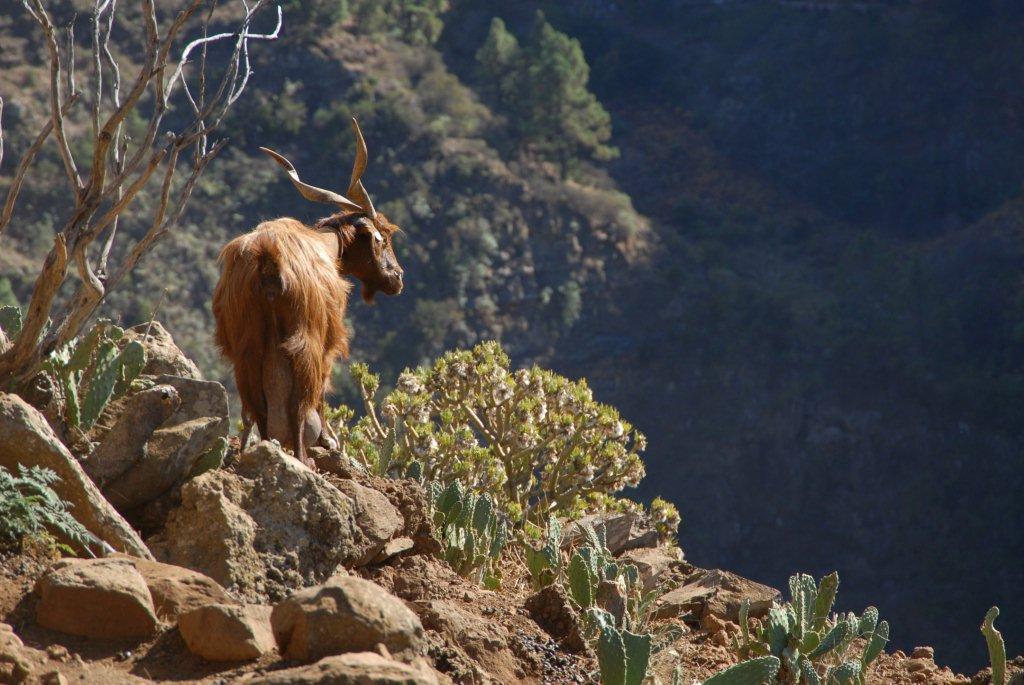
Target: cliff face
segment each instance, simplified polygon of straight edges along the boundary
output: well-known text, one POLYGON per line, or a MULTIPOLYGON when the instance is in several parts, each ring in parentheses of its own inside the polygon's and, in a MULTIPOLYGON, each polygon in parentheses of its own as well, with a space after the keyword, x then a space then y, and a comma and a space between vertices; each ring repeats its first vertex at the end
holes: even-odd
MULTIPOLYGON (((1015 122, 1024 105, 1004 65, 1019 63, 1021 14, 1014 3, 792 3, 530 3, 502 13, 510 27, 527 27, 537 7, 559 28, 581 39, 593 69, 592 86, 612 114, 619 157, 611 173, 650 220, 661 249, 651 267, 638 271, 615 316, 584 318, 555 359, 568 373, 586 373, 600 396, 618 406, 652 436, 644 494, 671 493, 683 511, 685 547, 695 560, 720 559, 751 576, 779 586, 794 563, 818 573, 838 567, 850 606, 873 602, 900 620, 893 644, 908 649, 923 639, 961 668, 982 664, 984 651, 952 636, 993 598, 1017 607, 1005 633, 1022 635, 1021 572, 1012 560, 1022 555, 1019 455, 1022 451, 1020 338, 1024 221, 1020 200, 1022 141, 1015 122)), ((483 3, 461 3, 441 44, 461 75, 473 47, 453 38, 478 33, 493 11, 483 3)))

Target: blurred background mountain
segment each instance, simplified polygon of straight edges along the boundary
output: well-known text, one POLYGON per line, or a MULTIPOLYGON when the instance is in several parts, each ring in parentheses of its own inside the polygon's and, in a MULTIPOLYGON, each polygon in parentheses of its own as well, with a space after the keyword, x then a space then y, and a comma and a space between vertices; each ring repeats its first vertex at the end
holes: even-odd
MULTIPOLYGON (((358 115, 371 147, 367 184, 379 208, 407 231, 398 241, 408 286, 402 297, 351 307, 355 357, 389 378, 450 348, 497 337, 520 364, 538 362, 590 381, 598 398, 615 405, 650 437, 642 496, 665 495, 684 512, 680 542, 694 563, 727 568, 781 588, 791 571, 841 571, 845 610, 875 604, 894 626, 893 649, 933 643, 941 661, 970 672, 986 661, 977 625, 990 604, 1003 607, 1002 629, 1012 652, 1024 643, 1024 70, 1024 4, 1007 0, 839 1, 575 0, 505 3, 476 0, 288 0, 283 40, 255 51, 253 81, 227 127, 230 144, 203 178, 184 222, 103 308, 108 316, 132 324, 157 315, 210 377, 225 379, 229 372, 212 347, 210 302, 221 244, 262 220, 285 214, 312 221, 328 210, 302 201, 256 148, 264 144, 285 153, 313 184, 344 188, 353 152, 348 116, 358 115)), ((19 6, 0 7, 0 78, 7 154, 0 175, 0 192, 43 117, 47 74, 34 27, 19 6)), ((23 303, 68 202, 58 194, 59 160, 50 149, 39 159, 0 252, 0 304, 23 303)), ((79 15, 81 41, 88 40, 89 2, 51 2, 61 24, 79 15)), ((129 63, 139 28, 129 13, 114 33, 129 63)), ((354 398, 345 369, 338 369, 337 401, 354 398)), ((128 216, 121 231, 143 230, 128 216)))

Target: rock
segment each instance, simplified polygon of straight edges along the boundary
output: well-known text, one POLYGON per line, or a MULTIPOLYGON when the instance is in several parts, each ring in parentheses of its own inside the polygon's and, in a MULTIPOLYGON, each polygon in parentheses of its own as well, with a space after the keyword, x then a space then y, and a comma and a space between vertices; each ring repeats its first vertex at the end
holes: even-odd
POLYGON ((93 451, 82 463, 83 469, 98 487, 102 488, 121 475, 144 457, 146 444, 155 430, 177 410, 180 404, 180 397, 173 386, 159 385, 139 392, 126 398, 120 406, 121 413, 93 451))
POLYGON ((272 628, 280 650, 285 658, 311 662, 327 655, 372 650, 379 642, 400 659, 408 661, 422 653, 425 648, 423 627, 419 619, 403 602, 372 582, 355 577, 336 576, 319 586, 300 590, 274 608, 271 619, 272 628))
POLYGON ((676 546, 663 546, 654 548, 643 548, 627 551, 620 556, 619 560, 636 566, 640 574, 644 589, 648 592, 654 590, 660 584, 667 583, 675 577, 681 577, 692 572, 694 568, 683 562, 683 552, 676 546))
POLYGON ((250 685, 437 685, 438 681, 435 675, 426 668, 419 668, 390 660, 378 654, 370 652, 360 652, 327 657, 311 665, 276 671, 249 681, 250 685))
POLYGON ((914 659, 927 659, 934 660, 934 648, 929 646, 916 646, 910 656, 914 659))
POLYGON ((184 613, 179 617, 178 628, 189 650, 193 653, 209 661, 240 661, 256 659, 274 650, 275 642, 270 624, 271 606, 249 605, 209 604, 184 613))
POLYGON ((357 566, 364 565, 374 560, 382 551, 387 543, 395 534, 403 529, 404 523, 401 515, 384 494, 351 480, 336 480, 335 485, 355 503, 356 524, 367 540, 367 550, 365 555, 356 562, 357 566))
POLYGON ((158 428, 152 432, 137 460, 117 478, 103 488, 103 493, 118 510, 131 517, 129 512, 154 500, 186 480, 203 456, 225 445, 230 425, 226 389, 217 382, 170 376, 157 377, 158 387, 170 387, 180 398, 180 407, 158 428))
POLYGON ((65 559, 54 564, 37 582, 36 591, 40 598, 36 608, 36 620, 41 626, 64 633, 99 638, 147 638, 155 633, 157 625, 157 617, 150 593, 143 578, 130 561, 123 558, 104 558, 100 559, 65 559))
POLYGON ((258 602, 283 598, 292 588, 319 584, 331 576, 340 565, 362 559, 369 549, 355 525, 353 502, 330 483, 269 442, 263 442, 239 456, 233 471, 214 469, 187 482, 181 489, 181 506, 170 513, 164 530, 150 540, 158 559, 205 573, 237 595, 258 602))
POLYGON ((655 617, 668 618, 692 612, 701 620, 708 612, 721 619, 737 623, 740 603, 745 599, 750 600, 749 617, 758 618, 766 616, 773 602, 782 600, 780 593, 776 590, 726 571, 717 570, 699 570, 683 585, 667 593, 656 601, 655 617))
POLYGON ((534 621, 567 651, 574 653, 585 653, 586 645, 582 635, 579 615, 561 587, 556 583, 541 590, 526 598, 525 607, 534 621))
POLYGON ((13 628, 5 623, 0 623, 0 682, 21 683, 29 677, 32 671, 32 665, 22 641, 14 632, 13 628))
POLYGON ((182 567, 120 555, 113 557, 127 559, 142 576, 150 593, 157 614, 160 619, 173 624, 181 614, 209 604, 232 604, 236 603, 218 583, 208 576, 182 567))
MULTIPOLYGON (((530 657, 524 655, 522 636, 511 632, 499 622, 480 616, 473 608, 455 601, 437 599, 416 604, 426 629, 440 635, 449 646, 454 645, 464 654, 478 677, 467 678, 465 682, 518 683, 524 681, 524 661, 530 657)), ((461 682, 463 678, 455 678, 461 682)))
POLYGON ((142 373, 148 375, 169 375, 202 380, 202 376, 197 366, 176 346, 170 333, 158 322, 154 321, 151 328, 148 323, 135 326, 125 330, 125 342, 137 340, 145 347, 147 355, 147 362, 142 373))
POLYGON ((135 532, 102 495, 73 456, 58 439, 43 416, 20 398, 11 394, 0 394, 0 465, 16 473, 17 465, 48 467, 62 479, 51 487, 58 495, 72 506, 72 514, 86 529, 115 549, 142 558, 152 558, 150 551, 135 532))
POLYGON ((626 611, 626 598, 623 586, 616 582, 607 580, 603 580, 599 584, 594 598, 597 605, 607 611, 615 620, 617 624, 621 624, 626 611))
POLYGON ((393 539, 386 543, 381 551, 373 561, 373 563, 382 563, 398 555, 413 549, 416 543, 410 537, 400 537, 393 539))
POLYGON ((607 547, 612 554, 616 556, 628 550, 640 548, 657 547, 660 537, 645 515, 635 512, 614 512, 588 515, 568 525, 563 536, 562 544, 563 548, 579 544, 586 539, 582 528, 588 525, 599 531, 603 529, 605 534, 607 547))
POLYGON ((55 670, 43 674, 40 679, 40 685, 68 685, 69 681, 63 674, 55 670))

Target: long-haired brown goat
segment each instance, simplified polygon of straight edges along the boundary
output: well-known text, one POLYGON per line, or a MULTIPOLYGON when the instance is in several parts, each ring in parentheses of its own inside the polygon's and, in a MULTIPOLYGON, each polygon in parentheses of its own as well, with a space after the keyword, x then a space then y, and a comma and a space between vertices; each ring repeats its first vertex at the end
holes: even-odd
POLYGON ((289 217, 263 222, 251 232, 230 241, 221 252, 222 273, 213 296, 217 346, 232 363, 245 423, 244 442, 254 421, 263 439, 275 439, 293 451, 296 457, 307 463, 306 448, 320 441, 327 442, 327 431, 319 412, 329 381, 332 365, 338 355, 347 356, 349 335, 343 320, 351 287, 343 276, 352 275, 362 283, 362 299, 371 303, 377 290, 393 296, 402 291, 402 270, 393 251, 392 236, 398 229, 375 209, 360 179, 367 163, 367 149, 357 122, 352 119, 358 148, 346 196, 303 183, 291 162, 268 148, 259 148, 283 167, 302 196, 308 200, 337 205, 340 211, 309 226, 289 217))

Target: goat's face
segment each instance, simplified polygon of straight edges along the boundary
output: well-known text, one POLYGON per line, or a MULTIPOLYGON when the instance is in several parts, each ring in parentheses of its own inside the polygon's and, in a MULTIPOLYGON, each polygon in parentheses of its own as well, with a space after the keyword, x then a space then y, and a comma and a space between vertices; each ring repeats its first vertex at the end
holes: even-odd
POLYGON ((399 230, 382 213, 377 212, 361 180, 367 164, 368 154, 364 137, 357 121, 353 117, 352 124, 356 140, 356 155, 346 195, 314 186, 300 180, 297 170, 286 158, 267 148, 259 148, 277 162, 286 172, 299 193, 308 200, 332 204, 343 211, 318 222, 316 228, 322 232, 335 232, 339 235, 342 273, 353 275, 362 282, 362 298, 368 303, 372 302, 377 291, 390 295, 401 293, 403 269, 399 266, 392 243, 393 235, 399 230))
POLYGON ((342 271, 357 278, 362 283, 362 298, 368 303, 372 303, 375 294, 379 291, 389 295, 397 295, 403 290, 403 270, 399 264, 393 245, 393 236, 399 229, 389 222, 382 213, 377 212, 375 217, 360 216, 349 224, 354 230, 343 250, 341 260, 342 271))

